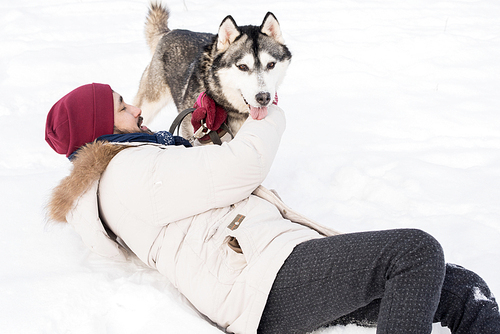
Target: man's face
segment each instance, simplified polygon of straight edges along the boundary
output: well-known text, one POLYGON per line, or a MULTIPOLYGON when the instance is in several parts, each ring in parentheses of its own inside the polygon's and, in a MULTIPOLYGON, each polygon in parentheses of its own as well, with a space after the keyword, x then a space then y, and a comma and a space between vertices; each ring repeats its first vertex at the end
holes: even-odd
POLYGON ((141 132, 152 133, 146 126, 142 126, 141 109, 125 103, 121 95, 113 91, 114 109, 114 134, 121 133, 134 133, 141 132))

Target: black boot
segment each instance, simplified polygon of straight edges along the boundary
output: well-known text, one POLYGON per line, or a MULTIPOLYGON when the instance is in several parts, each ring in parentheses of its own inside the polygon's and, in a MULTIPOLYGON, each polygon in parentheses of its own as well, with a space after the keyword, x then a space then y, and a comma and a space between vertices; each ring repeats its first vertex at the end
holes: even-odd
POLYGON ((434 322, 440 322, 444 326, 449 328, 453 334, 500 334, 500 318, 499 307, 485 282, 475 273, 457 265, 449 264, 446 267, 446 275, 442 290, 440 302, 435 317, 434 322))

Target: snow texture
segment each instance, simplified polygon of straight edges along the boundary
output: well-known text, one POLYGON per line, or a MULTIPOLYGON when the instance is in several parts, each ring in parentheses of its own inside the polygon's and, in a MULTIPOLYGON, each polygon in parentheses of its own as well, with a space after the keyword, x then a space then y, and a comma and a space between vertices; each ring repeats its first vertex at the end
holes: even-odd
MULTIPOLYGON (((173 0, 168 2, 172 14, 169 26, 215 33, 222 19, 230 13, 240 25, 261 23, 267 11, 272 11, 278 19, 294 58, 279 94, 279 104, 287 113, 288 127, 274 165, 264 185, 277 190, 288 204, 318 221, 345 232, 408 227, 424 229, 442 242, 447 260, 478 272, 490 285, 493 292, 500 296, 500 22, 500 2, 483 0, 347 1, 309 0, 273 1, 173 0)), ((151 57, 142 32, 148 3, 144 0, 4 0, 0 2, 0 120, 5 126, 0 135, 0 179, 1 219, 0 332, 11 333, 220 333, 190 307, 163 276, 134 260, 128 263, 115 263, 88 252, 71 227, 46 224, 44 209, 51 190, 68 172, 71 164, 62 156, 56 155, 44 141, 44 123, 48 110, 59 98, 78 86, 92 82, 108 83, 130 103, 136 92, 141 74, 151 57)), ((167 130, 177 111, 171 105, 149 126, 155 130, 167 130)), ((315 333, 375 334, 375 330, 351 326, 319 330, 315 333)), ((433 333, 450 333, 436 324, 433 333)))
POLYGON ((473 288, 474 296, 474 300, 479 302, 482 301, 491 301, 488 297, 484 295, 480 288, 476 287, 473 288))

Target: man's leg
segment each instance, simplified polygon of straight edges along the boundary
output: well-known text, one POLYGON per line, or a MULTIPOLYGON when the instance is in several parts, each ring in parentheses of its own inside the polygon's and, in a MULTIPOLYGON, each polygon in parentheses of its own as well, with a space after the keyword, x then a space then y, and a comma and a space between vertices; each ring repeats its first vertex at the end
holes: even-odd
MULTIPOLYGON (((452 334, 500 334, 500 316, 499 307, 485 281, 475 273, 457 265, 451 264, 446 264, 446 274, 441 293, 439 306, 434 318, 434 322, 440 322, 442 326, 450 328, 452 334)), ((335 320, 329 326, 355 324, 363 326, 376 326, 380 305, 380 301, 378 298, 368 305, 335 320)))
POLYGON ((268 334, 307 333, 380 299, 377 333, 391 333, 422 334, 431 332, 433 316, 437 308, 445 271, 442 249, 436 240, 424 232, 417 230, 391 230, 348 234, 308 241, 297 246, 279 271, 268 299, 258 330, 259 334, 268 334))

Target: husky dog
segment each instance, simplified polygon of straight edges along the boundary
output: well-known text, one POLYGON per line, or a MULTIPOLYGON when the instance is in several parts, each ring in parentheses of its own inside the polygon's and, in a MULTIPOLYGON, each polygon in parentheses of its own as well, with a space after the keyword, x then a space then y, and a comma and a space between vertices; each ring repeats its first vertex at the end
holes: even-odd
MULTIPOLYGON (((267 13, 260 27, 251 25, 239 27, 231 16, 227 16, 222 22, 217 35, 181 30, 170 30, 167 23, 169 15, 168 9, 161 5, 152 3, 147 16, 145 31, 147 42, 152 53, 152 60, 143 73, 134 103, 138 107, 142 109, 145 122, 151 121, 164 106, 173 101, 179 112, 192 107, 199 95, 204 92, 227 112, 227 124, 233 135, 237 132, 249 114, 257 120, 267 116, 267 108, 273 101, 278 87, 281 83, 291 59, 291 53, 285 45, 277 19, 271 12, 267 13)), ((186 138, 193 136, 193 129, 188 116, 182 124, 182 135, 186 138)))

